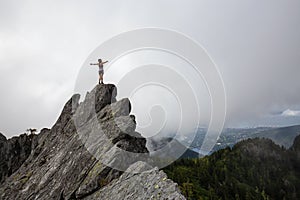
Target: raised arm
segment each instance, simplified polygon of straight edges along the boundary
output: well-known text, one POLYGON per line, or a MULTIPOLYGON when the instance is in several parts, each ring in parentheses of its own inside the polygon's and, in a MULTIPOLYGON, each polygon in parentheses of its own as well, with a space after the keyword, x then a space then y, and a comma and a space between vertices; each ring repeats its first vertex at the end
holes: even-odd
POLYGON ((108 62, 109 61, 105 61, 100 64, 104 64, 108 62))

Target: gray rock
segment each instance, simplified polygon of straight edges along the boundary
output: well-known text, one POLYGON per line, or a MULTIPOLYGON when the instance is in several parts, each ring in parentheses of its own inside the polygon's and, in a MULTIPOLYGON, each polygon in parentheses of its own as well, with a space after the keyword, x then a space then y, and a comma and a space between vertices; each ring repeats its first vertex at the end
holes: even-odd
POLYGON ((113 181, 106 186, 101 189, 93 194, 84 199, 90 200, 105 199, 139 200, 150 199, 172 199, 176 200, 185 199, 178 189, 176 184, 167 178, 166 174, 164 172, 150 166, 143 162, 136 162, 128 168, 128 169, 120 178, 113 181), (141 173, 136 173, 138 171, 141 173))
MULTIPOLYGON (((83 102, 79 103, 80 96, 76 94, 66 103, 59 118, 50 130, 43 130, 36 138, 25 162, 0 185, 0 199, 24 199, 28 200, 39 199, 133 199, 184 199, 173 182, 167 179, 163 172, 143 162, 149 153, 146 147, 146 139, 135 131, 136 125, 134 116, 130 115, 131 106, 128 99, 116 100, 116 88, 113 84, 98 85, 88 94, 83 102)), ((7 138, 0 137, 0 144, 5 143, 7 138)))
POLYGON ((23 134, 17 137, 16 136, 11 138, 7 140, 5 136, 0 133, 0 183, 2 183, 5 179, 5 178, 9 176, 17 170, 26 160, 35 148, 36 148, 38 135, 34 134, 26 135, 28 134, 23 134))

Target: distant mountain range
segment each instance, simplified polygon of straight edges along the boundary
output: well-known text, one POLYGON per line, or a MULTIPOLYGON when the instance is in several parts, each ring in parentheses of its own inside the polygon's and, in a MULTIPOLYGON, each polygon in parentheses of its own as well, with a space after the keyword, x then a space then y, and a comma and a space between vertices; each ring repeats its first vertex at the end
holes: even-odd
POLYGON ((284 127, 280 128, 276 128, 265 130, 261 132, 253 134, 252 137, 252 138, 256 137, 263 138, 268 138, 275 142, 277 144, 281 146, 283 146, 287 148, 291 147, 296 136, 300 135, 300 125, 298 125, 296 126, 284 127))
MULTIPOLYGON (((224 129, 212 151, 213 152, 227 147, 231 147, 240 141, 251 138, 266 138, 271 139, 275 143, 286 148, 291 147, 296 136, 300 135, 300 125, 295 125, 295 126, 275 128, 273 127, 268 127, 246 128, 230 128, 224 129)), ((200 148, 204 139, 206 132, 206 128, 199 128, 195 138, 190 146, 194 151, 198 151, 200 148)), ((187 143, 185 140, 183 143, 187 143)))
MULTIPOLYGON (((287 148, 291 147, 296 136, 300 135, 300 124, 295 126, 277 128, 271 127, 242 128, 230 128, 224 129, 220 136, 211 153, 224 148, 229 147, 233 147, 237 143, 244 140, 251 138, 262 138, 271 139, 274 143, 287 148)), ((164 158, 168 156, 173 158, 178 157, 178 154, 181 154, 180 158, 195 158, 203 156, 199 151, 205 136, 207 130, 204 128, 199 128, 197 133, 191 145, 189 141, 187 141, 191 139, 187 138, 181 142, 174 138, 169 137, 163 138, 147 138, 147 147, 150 152, 153 156, 159 155, 159 157, 164 158), (159 151, 159 149, 163 149, 163 151, 159 151)))

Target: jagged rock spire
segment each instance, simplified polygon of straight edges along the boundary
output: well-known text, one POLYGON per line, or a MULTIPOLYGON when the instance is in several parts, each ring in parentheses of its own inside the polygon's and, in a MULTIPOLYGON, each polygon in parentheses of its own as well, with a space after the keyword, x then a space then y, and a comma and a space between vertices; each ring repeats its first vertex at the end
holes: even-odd
POLYGON ((148 165, 142 161, 135 162, 140 158, 132 160, 122 154, 124 152, 148 155, 148 151, 146 147, 146 139, 135 131, 136 124, 134 115, 130 115, 131 105, 127 98, 116 101, 117 91, 115 86, 111 84, 104 84, 98 85, 90 92, 86 96, 84 101, 79 103, 80 97, 77 93, 66 103, 59 118, 51 129, 40 133, 37 138, 35 146, 26 160, 18 170, 5 180, 5 181, 0 187, 0 199, 6 200, 15 199, 104 199, 125 199, 131 196, 137 199, 149 199, 161 195, 165 198, 169 196, 175 199, 184 199, 174 183, 166 178, 166 175, 161 171, 148 165), (140 169, 146 169, 149 171, 144 172, 140 169), (99 197, 103 194, 103 198, 99 197), (143 183, 141 186, 141 179, 143 183))

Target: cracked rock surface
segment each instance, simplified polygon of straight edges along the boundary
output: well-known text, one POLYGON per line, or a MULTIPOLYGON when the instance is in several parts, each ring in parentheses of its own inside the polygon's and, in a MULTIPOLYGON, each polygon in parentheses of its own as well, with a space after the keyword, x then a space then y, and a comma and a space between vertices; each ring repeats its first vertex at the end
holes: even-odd
POLYGON ((149 165, 143 160, 149 153, 146 147, 146 139, 139 133, 135 131, 136 126, 135 117, 130 115, 131 107, 130 102, 127 98, 116 101, 117 89, 113 84, 98 85, 86 95, 84 102, 79 102, 80 97, 77 93, 66 103, 59 118, 51 129, 43 129, 39 134, 31 136, 20 136, 13 140, 18 142, 20 149, 15 149, 11 144, 12 139, 7 140, 4 136, 0 135, 1 172, 0 199, 6 200, 17 199, 23 200, 44 199, 109 199, 113 200, 124 199, 185 199, 178 189, 176 184, 167 178, 165 173, 156 168, 149 165))

